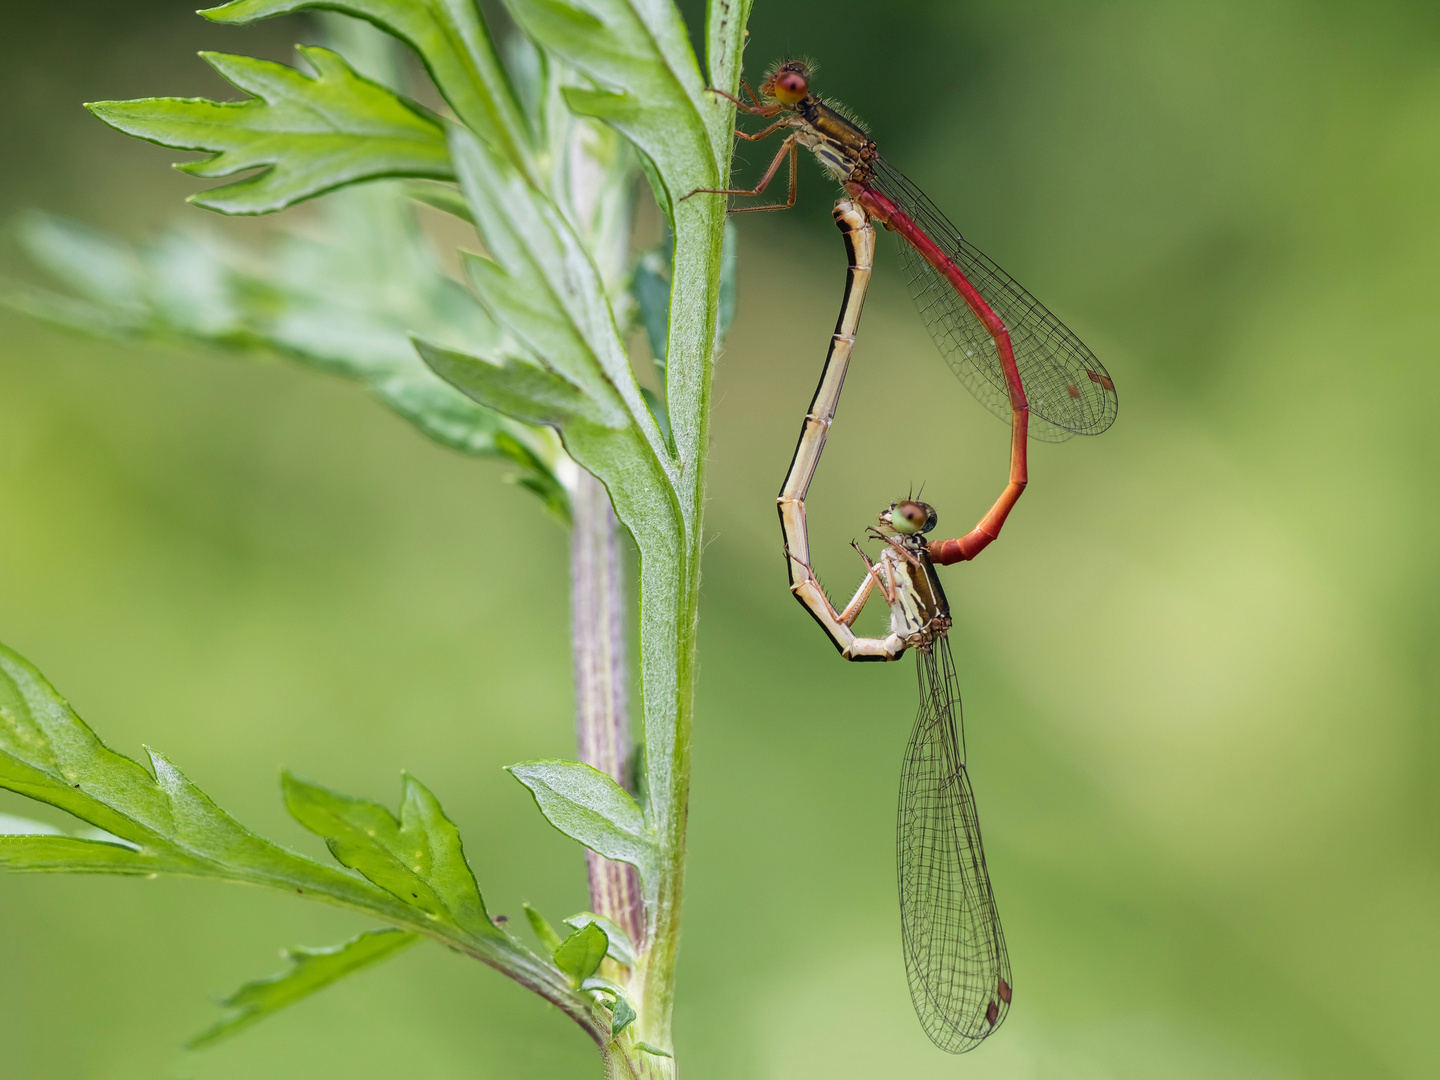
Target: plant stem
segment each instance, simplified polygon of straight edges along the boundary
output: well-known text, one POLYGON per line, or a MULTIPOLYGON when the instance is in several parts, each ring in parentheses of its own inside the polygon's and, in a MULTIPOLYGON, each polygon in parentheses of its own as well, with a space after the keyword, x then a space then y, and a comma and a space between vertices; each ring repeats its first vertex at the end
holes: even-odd
MULTIPOLYGON (((627 789, 633 789, 629 766, 633 746, 628 713, 628 659, 624 602, 618 544, 618 523, 603 484, 582 469, 572 497, 571 582, 573 655, 579 759, 603 772, 627 789)), ((646 930, 640 881, 634 868, 586 850, 592 910, 625 929, 637 946, 643 948, 646 930)))

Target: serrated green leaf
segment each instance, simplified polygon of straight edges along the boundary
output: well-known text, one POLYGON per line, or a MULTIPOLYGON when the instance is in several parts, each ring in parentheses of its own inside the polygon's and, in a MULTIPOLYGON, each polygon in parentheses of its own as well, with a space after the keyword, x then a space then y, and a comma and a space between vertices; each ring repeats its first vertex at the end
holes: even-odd
POLYGON ((340 55, 324 48, 299 46, 298 51, 316 71, 314 79, 286 65, 248 57, 206 52, 201 54, 225 79, 255 97, 241 102, 215 102, 202 99, 158 98, 90 103, 93 114, 120 131, 172 148, 215 152, 212 158, 178 166, 192 175, 217 178, 261 166, 260 174, 189 197, 194 204, 226 214, 266 214, 346 184, 383 177, 411 177, 452 178, 442 123, 429 112, 356 73, 340 55))
POLYGON ((432 792, 407 772, 403 778, 399 836, 400 852, 412 872, 431 885, 459 926, 475 931, 481 927, 494 934, 500 934, 486 911, 475 877, 466 860, 458 830, 446 815, 432 792))
POLYGON ((577 986, 596 972, 608 951, 608 940, 604 931, 595 923, 588 923, 567 937, 553 953, 553 959, 559 969, 571 977, 577 986))
POLYGON ((523 905, 526 916, 537 939, 544 949, 547 955, 551 955, 560 947, 562 940, 554 928, 543 915, 527 903, 523 905))
POLYGON ((442 920, 480 937, 505 937, 488 917, 472 873, 465 861, 457 833, 431 793, 409 775, 404 776, 400 819, 374 801, 344 796, 286 773, 282 781, 287 809, 300 824, 323 838, 338 861, 357 871, 379 887, 434 920, 442 920))
POLYGON ((331 902, 433 937, 495 966, 567 1010, 587 1007, 553 968, 488 921, 453 830, 424 789, 410 781, 402 805, 402 822, 380 807, 349 804, 326 792, 305 792, 312 815, 356 827, 338 846, 373 871, 382 859, 374 851, 382 842, 370 836, 372 850, 361 853, 369 827, 410 857, 374 873, 389 885, 420 883, 428 911, 414 894, 402 897, 359 878, 285 850, 250 833, 221 810, 164 758, 150 750, 153 773, 105 746, 31 664, 0 645, 0 786, 63 810, 95 827, 99 838, 41 835, 0 836, 0 866, 12 871, 182 875, 262 885, 331 902))
POLYGON ((166 873, 243 882, 314 894, 330 901, 393 918, 404 912, 390 897, 362 881, 273 845, 244 829, 155 751, 149 751, 154 776, 138 763, 107 748, 34 667, 12 651, 0 645, 0 787, 59 808, 117 838, 117 842, 53 835, 0 837, 0 864, 11 871, 70 871, 116 873, 166 873))
POLYGON ((633 967, 636 962, 636 950, 627 932, 609 919, 591 912, 581 912, 564 920, 566 925, 576 930, 590 923, 597 924, 606 934, 609 944, 609 956, 620 963, 633 967))
POLYGON ((657 853, 654 838, 633 798, 610 777, 589 765, 574 761, 542 760, 511 765, 507 770, 530 790, 541 812, 558 830, 608 858, 632 864, 640 873, 648 899, 652 894, 657 853))
POLYGON ((508 77, 495 52, 491 38, 475 4, 448 0, 238 0, 199 12, 214 22, 239 24, 304 10, 335 11, 365 19, 410 45, 420 57, 439 90, 463 123, 497 148, 528 175, 534 175, 531 135, 508 77))
POLYGON ((355 972, 389 957, 421 940, 416 933, 395 929, 385 929, 365 932, 337 946, 314 949, 302 947, 286 950, 282 954, 292 963, 288 970, 244 985, 220 1003, 227 1014, 187 1044, 189 1049, 199 1049, 217 1042, 355 972))

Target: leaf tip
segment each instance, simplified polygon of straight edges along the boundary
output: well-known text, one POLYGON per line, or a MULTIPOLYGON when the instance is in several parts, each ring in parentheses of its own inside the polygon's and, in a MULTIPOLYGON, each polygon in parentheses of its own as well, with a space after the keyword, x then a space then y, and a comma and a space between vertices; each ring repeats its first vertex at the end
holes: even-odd
POLYGON ((217 22, 225 22, 229 21, 223 14, 235 4, 231 3, 225 3, 206 9, 197 9, 196 14, 210 21, 217 22))

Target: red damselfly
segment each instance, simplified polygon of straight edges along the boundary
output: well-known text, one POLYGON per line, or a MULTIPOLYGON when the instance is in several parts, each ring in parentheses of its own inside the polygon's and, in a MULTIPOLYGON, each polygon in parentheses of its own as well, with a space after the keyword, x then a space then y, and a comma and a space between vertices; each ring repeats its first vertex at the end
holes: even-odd
POLYGON ((737 132, 737 136, 755 142, 781 130, 790 130, 770 166, 753 189, 703 189, 694 193, 759 196, 789 157, 789 194, 786 203, 731 208, 735 212, 788 208, 795 203, 797 148, 806 147, 867 215, 895 233, 916 305, 947 363, 979 401, 1002 418, 1013 418, 1016 437, 1055 441, 1103 432, 1113 423, 1119 409, 1114 383, 1099 360, 1065 325, 1008 274, 972 245, 921 190, 882 157, 862 125, 810 92, 811 70, 805 63, 789 59, 775 67, 761 84, 759 99, 745 84, 751 105, 714 90, 748 113, 776 120, 758 133, 737 132))
POLYGON ((923 1029, 939 1047, 955 1054, 975 1047, 1003 1021, 1013 996, 1009 960, 984 856, 974 798, 966 765, 959 692, 948 637, 952 616, 934 564, 973 556, 994 538, 1024 484, 1012 482, 977 528, 960 540, 926 541, 938 518, 930 506, 909 498, 884 510, 870 534, 885 544, 877 564, 860 552, 867 569, 861 585, 843 611, 836 611, 811 569, 805 500, 839 402, 870 277, 875 233, 865 213, 847 199, 835 206, 835 219, 845 237, 849 266, 844 300, 823 371, 778 499, 792 592, 848 660, 895 660, 912 648, 917 654, 920 706, 903 762, 897 829, 897 865, 904 957, 912 998, 923 1029), (882 638, 856 636, 852 625, 877 587, 891 610, 890 632, 882 638))

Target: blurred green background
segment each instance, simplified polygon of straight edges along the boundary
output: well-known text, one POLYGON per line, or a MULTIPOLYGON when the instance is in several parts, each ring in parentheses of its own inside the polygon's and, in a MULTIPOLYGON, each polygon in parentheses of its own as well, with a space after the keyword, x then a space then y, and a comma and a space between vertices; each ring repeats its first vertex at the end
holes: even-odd
MULTIPOLYGON (((824 1077, 1149 1078, 1431 1077, 1440 1074, 1437 735, 1437 290, 1440 246, 1440 9, 1425 3, 759 3, 751 23, 750 74, 793 50, 821 61, 817 87, 865 115, 884 147, 980 245, 1037 293, 1103 357, 1120 388, 1121 418, 1105 438, 1032 448, 1032 484, 1001 542, 976 563, 947 570, 975 784, 1014 967, 1017 1005, 1000 1035, 960 1060, 933 1050, 911 1015, 898 943, 892 833, 900 754, 913 715, 912 665, 844 665, 787 594, 773 501, 835 317, 845 263, 826 209, 835 191, 806 161, 798 211, 743 219, 740 313, 718 367, 686 921, 675 1038, 691 1080, 824 1077)), ((434 788, 460 825, 493 911, 515 913, 527 899, 556 919, 586 906, 579 851, 545 825, 502 764, 572 753, 564 534, 496 466, 438 449, 349 386, 292 367, 93 343, 0 314, 0 638, 37 663, 111 744, 131 754, 153 743, 242 821, 297 849, 320 850, 282 811, 276 770, 287 766, 340 790, 394 801, 402 766, 434 788)), ((266 893, 203 883, 18 876, 0 879, 0 1073, 18 1078, 598 1076, 589 1042, 536 999, 460 956, 423 948, 340 985, 202 1056, 176 1048, 214 1017, 213 998, 278 967, 277 947, 336 942, 363 925, 353 916, 266 893)), ((298 19, 238 29, 209 26, 181 3, 9 0, 0 48, 0 213, 42 206, 136 238, 188 217, 245 237, 266 222, 224 223, 179 201, 199 185, 165 166, 177 155, 124 138, 87 117, 79 101, 159 94, 232 95, 192 53, 205 47, 282 58, 314 32, 298 19)), ((886 240, 844 403, 809 505, 818 572, 840 594, 859 578, 848 544, 889 500, 922 482, 948 536, 970 527, 1004 483, 1007 433, 948 374, 914 315, 886 240)), ((745 146, 739 176, 752 175, 768 152, 745 146)), ((34 812, 8 795, 0 812, 34 812)))

